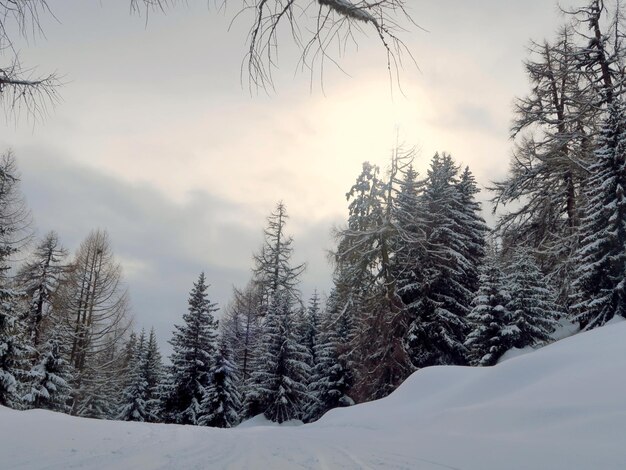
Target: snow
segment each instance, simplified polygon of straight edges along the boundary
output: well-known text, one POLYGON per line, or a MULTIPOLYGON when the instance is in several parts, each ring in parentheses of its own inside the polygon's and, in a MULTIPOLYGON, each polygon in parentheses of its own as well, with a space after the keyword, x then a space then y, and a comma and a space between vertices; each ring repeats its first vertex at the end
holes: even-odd
POLYGON ((237 469, 254 468, 289 469, 370 468, 436 470, 525 470, 530 469, 571 470, 623 470, 626 466, 623 438, 626 434, 626 403, 622 394, 626 387, 626 322, 615 322, 607 326, 567 338, 544 348, 488 368, 451 367, 432 367, 416 372, 392 395, 383 400, 331 411, 315 424, 296 426, 271 426, 259 416, 235 429, 221 430, 200 427, 102 421, 73 417, 41 410, 22 412, 0 407, 0 468, 23 470, 80 468, 85 469, 237 469))

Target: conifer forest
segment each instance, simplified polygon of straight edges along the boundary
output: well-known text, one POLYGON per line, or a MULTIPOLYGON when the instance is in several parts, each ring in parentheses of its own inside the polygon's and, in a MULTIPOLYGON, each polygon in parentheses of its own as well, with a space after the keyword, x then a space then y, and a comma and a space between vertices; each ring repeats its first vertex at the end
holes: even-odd
MULTIPOLYGON (((368 416, 369 402, 392 403, 394 398, 428 410, 437 382, 450 384, 433 395, 443 399, 474 370, 489 391, 489 372, 531 364, 502 380, 523 395, 526 381, 554 363, 560 342, 586 348, 621 347, 625 339, 585 341, 626 319, 626 32, 623 5, 610 0, 582 0, 562 7, 547 39, 529 37, 523 60, 523 94, 510 97, 508 155, 485 155, 484 159, 507 160, 508 172, 490 179, 458 150, 449 153, 446 140, 435 143, 440 150, 427 155, 401 128, 387 155, 365 155, 344 185, 343 221, 325 229, 331 244, 326 260, 331 279, 314 289, 302 288, 308 265, 298 252, 301 237, 287 197, 276 198, 262 225, 254 227, 258 243, 250 252, 246 283, 217 277, 209 266, 187 274, 195 280, 186 287, 186 301, 169 313, 170 334, 164 338, 133 306, 133 284, 125 275, 127 260, 115 252, 117 240, 105 226, 94 225, 79 244, 63 242, 68 220, 62 207, 49 206, 44 226, 39 226, 22 182, 34 165, 23 166, 19 149, 0 147, 0 412, 26 416, 32 410, 46 410, 78 418, 211 428, 244 428, 259 419, 268 426, 318 426, 320 434, 343 416, 368 416)), ((427 59, 413 58, 402 33, 404 23, 428 24, 428 19, 408 15, 418 1, 386 0, 376 3, 322 0, 312 2, 314 11, 324 12, 311 40, 298 25, 298 2, 247 2, 254 13, 241 68, 245 90, 273 90, 278 65, 278 42, 290 41, 301 49, 301 67, 313 70, 335 62, 325 47, 347 26, 372 32, 387 63, 394 100, 402 100, 403 58, 428 72, 427 59), (285 24, 293 27, 293 37, 282 35, 285 24), (335 22, 320 29, 321 20, 335 22)), ((32 133, 47 125, 41 109, 62 108, 64 90, 75 85, 58 75, 40 77, 17 62, 6 65, 12 54, 10 19, 17 19, 17 30, 37 28, 39 16, 54 10, 54 1, 0 2, 0 97, 10 126, 29 126, 29 115, 37 122, 32 133)), ((502 462, 463 464, 428 457, 396 462, 388 455, 377 462, 384 468, 519 468, 502 462)), ((176 2, 137 0, 130 7, 146 17, 146 28, 160 28, 159 15, 180 11, 176 2)), ((612 461, 581 461, 582 468, 619 468, 624 454, 611 451, 611 440, 601 454, 612 461)), ((291 464, 284 468, 349 468, 343 459, 324 466, 320 462, 291 464)), ((602 366, 588 366, 596 373, 606 366, 606 377, 624 377, 608 356, 602 366)), ((554 408, 541 408, 537 416, 552 417, 571 411, 546 399, 554 408)), ((231 468, 283 468, 261 459, 231 468)), ((171 466, 140 463, 136 468, 193 468, 185 459, 171 466)), ((571 463, 534 463, 525 468, 580 468, 571 463)), ((463 406, 453 402, 431 421, 444 420, 463 406)), ((324 183, 311 179, 299 192, 323 191, 324 183)), ((212 235, 202 235, 205 249, 220 252, 212 235)), ((375 460, 354 459, 354 468, 374 468, 375 460)), ((206 468, 230 468, 225 460, 205 461, 206 468)), ((261 198, 254 187, 244 188, 247 199, 261 198)), ((155 275, 174 284, 174 273, 160 272, 155 275)), ((594 392, 587 392, 590 409, 597 409, 594 392)), ((237 173, 221 177, 237 187, 237 173)), ((626 417, 620 406, 605 415, 626 417)), ((44 468, 25 459, 22 468, 44 468)), ((328 80, 311 73, 311 83, 328 80)), ((276 139, 297 139, 277 132, 276 139)), ((180 170, 169 169, 173 181, 180 170)), ((227 160, 228 150, 216 144, 227 160)), ((471 387, 459 395, 473 396, 471 387)))

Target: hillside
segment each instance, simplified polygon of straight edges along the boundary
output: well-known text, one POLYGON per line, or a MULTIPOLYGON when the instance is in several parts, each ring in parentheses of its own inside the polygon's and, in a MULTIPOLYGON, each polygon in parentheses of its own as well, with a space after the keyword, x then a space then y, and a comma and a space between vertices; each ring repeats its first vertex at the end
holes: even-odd
POLYGON ((622 321, 565 339, 540 350, 511 359, 491 368, 435 367, 424 369, 412 375, 395 393, 383 400, 332 411, 315 424, 300 426, 275 426, 258 419, 233 430, 220 430, 197 427, 88 420, 39 410, 20 412, 0 407, 0 468, 5 469, 191 469, 220 468, 291 469, 370 468, 403 469, 516 470, 541 469, 586 470, 590 469, 615 470, 626 468, 626 455, 623 440, 626 435, 626 322, 622 321))

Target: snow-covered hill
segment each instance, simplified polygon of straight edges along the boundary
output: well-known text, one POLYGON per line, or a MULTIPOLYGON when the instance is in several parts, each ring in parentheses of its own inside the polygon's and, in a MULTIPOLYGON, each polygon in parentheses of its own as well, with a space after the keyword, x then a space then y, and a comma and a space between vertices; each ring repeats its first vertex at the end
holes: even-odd
POLYGON ((260 419, 232 431, 183 426, 112 422, 81 419, 39 410, 23 412, 0 408, 0 469, 223 469, 341 468, 504 470, 624 470, 626 464, 626 322, 620 322, 589 332, 571 337, 532 353, 517 357, 490 368, 434 367, 418 371, 388 398, 346 409, 333 410, 317 423, 301 426, 265 425, 260 419))

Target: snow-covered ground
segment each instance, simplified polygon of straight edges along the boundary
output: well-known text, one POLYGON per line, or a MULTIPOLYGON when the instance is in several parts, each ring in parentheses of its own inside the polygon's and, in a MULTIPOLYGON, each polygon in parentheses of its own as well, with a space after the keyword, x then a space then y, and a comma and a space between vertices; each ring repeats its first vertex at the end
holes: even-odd
POLYGON ((617 322, 608 326, 571 337, 537 351, 513 358, 491 368, 435 367, 418 371, 388 398, 346 409, 333 410, 317 423, 299 426, 277 426, 258 418, 232 430, 218 430, 199 427, 112 422, 76 418, 39 410, 23 412, 0 408, 0 469, 223 469, 338 468, 502 470, 625 470, 626 463, 626 322, 617 322))

